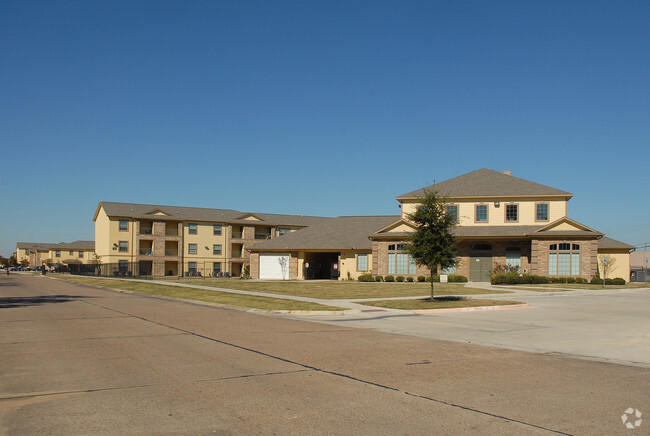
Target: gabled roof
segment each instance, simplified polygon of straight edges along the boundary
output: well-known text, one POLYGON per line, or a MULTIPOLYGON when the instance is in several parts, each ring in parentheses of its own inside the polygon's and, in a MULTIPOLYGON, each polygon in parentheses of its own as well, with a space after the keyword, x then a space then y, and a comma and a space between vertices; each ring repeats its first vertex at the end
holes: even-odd
POLYGON ((63 242, 56 244, 52 244, 51 249, 73 250, 94 250, 95 246, 95 241, 85 241, 79 240, 69 243, 63 242))
POLYGON ((397 221, 400 216, 359 216, 355 217, 338 217, 291 233, 286 235, 259 243, 249 248, 251 252, 289 250, 371 250, 373 244, 368 237, 379 229, 397 221))
POLYGON ((170 206, 141 204, 106 202, 100 202, 95 213, 93 220, 95 222, 101 207, 110 218, 124 218, 165 220, 176 221, 192 221, 222 223, 249 224, 257 221, 249 219, 252 217, 256 218, 265 225, 279 225, 303 227, 321 222, 332 218, 291 215, 255 213, 249 213, 228 209, 214 209, 190 207, 170 206))
POLYGON ((572 198, 571 193, 550 187, 489 169, 484 168, 441 182, 398 196, 397 200, 419 199, 425 196, 426 191, 435 191, 445 198, 481 197, 499 198, 510 197, 555 197, 572 198))

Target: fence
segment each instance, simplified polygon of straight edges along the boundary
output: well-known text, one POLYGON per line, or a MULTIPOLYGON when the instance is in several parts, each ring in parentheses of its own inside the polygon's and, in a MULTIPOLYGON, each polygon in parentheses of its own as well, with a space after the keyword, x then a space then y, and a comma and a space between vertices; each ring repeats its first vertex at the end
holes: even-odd
MULTIPOLYGON (((128 278, 150 279, 155 278, 162 278, 163 276, 154 276, 153 265, 150 261, 143 262, 135 261, 124 261, 117 263, 89 264, 75 264, 69 266, 69 272, 74 275, 79 275, 101 277, 128 278)), ((230 271, 223 271, 228 267, 228 263, 222 263, 205 261, 203 262, 188 262, 186 266, 181 263, 174 263, 171 269, 165 268, 163 269, 165 277, 215 277, 228 278, 233 276, 230 271)))

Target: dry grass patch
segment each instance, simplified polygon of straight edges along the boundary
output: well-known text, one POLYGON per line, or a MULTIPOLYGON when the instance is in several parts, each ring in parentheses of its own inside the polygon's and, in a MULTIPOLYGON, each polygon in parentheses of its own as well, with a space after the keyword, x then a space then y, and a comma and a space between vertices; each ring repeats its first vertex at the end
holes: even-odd
POLYGON ((339 311, 344 309, 337 307, 293 300, 229 293, 216 290, 208 290, 150 283, 130 280, 125 280, 94 278, 78 276, 59 276, 59 278, 78 283, 136 292, 154 295, 221 304, 249 308, 265 310, 297 310, 320 311, 339 311))
MULTIPOLYGON (((603 290, 603 285, 585 284, 575 284, 553 283, 547 284, 508 285, 498 285, 501 286, 506 286, 511 289, 527 290, 541 292, 556 292, 580 290, 603 290)), ((645 288, 646 286, 642 283, 628 283, 625 285, 605 285, 605 289, 632 289, 645 288)))
POLYGON ((523 304, 522 302, 507 300, 493 300, 462 297, 436 297, 432 302, 430 298, 419 299, 397 300, 390 300, 368 301, 363 303, 371 306, 407 310, 440 309, 460 308, 469 307, 498 306, 518 304, 523 304))

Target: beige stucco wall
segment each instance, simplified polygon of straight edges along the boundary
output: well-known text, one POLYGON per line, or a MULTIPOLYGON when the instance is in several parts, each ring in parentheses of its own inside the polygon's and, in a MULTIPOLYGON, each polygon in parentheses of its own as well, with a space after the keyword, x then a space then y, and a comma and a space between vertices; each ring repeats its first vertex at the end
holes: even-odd
POLYGON ((187 271, 187 262, 195 262, 200 263, 202 268, 204 263, 211 274, 213 261, 222 263, 222 271, 227 271, 225 264, 228 260, 230 248, 227 244, 226 234, 228 234, 226 224, 220 223, 191 222, 197 225, 197 234, 189 234, 189 223, 183 223, 183 246, 184 270, 187 271), (214 224, 222 224, 222 235, 214 235, 214 224), (213 245, 221 245, 221 255, 213 255, 213 245), (189 244, 196 244, 197 248, 196 254, 189 254, 189 244))
MULTIPOLYGON (((537 199, 522 199, 518 200, 502 199, 492 199, 488 200, 474 199, 449 199, 449 204, 458 205, 459 224, 463 226, 508 225, 543 225, 559 219, 567 215, 567 201, 547 198, 541 198, 537 199), (505 222, 505 212, 507 204, 518 204, 519 222, 505 222), (536 221, 536 203, 549 203, 549 221, 536 221), (483 204, 488 206, 488 220, 484 222, 475 222, 475 205, 483 204), (499 206, 497 207, 495 202, 498 202, 499 206)), ((420 203, 416 201, 409 200, 402 203, 402 217, 405 218, 409 214, 414 213, 420 203)))
POLYGON ((135 236, 135 223, 132 219, 125 218, 128 222, 128 231, 119 231, 119 218, 112 219, 107 216, 102 208, 99 209, 95 223, 95 249, 97 253, 101 258, 101 264, 111 263, 115 263, 121 260, 134 261, 137 248, 135 236), (118 248, 114 248, 116 243, 119 247, 119 241, 128 241, 128 250, 125 252, 120 252, 118 248))
POLYGON ((371 250, 360 251, 354 250, 348 250, 341 252, 339 259, 339 269, 340 273, 339 280, 349 280, 347 279, 357 280, 360 275, 372 272, 372 254, 371 250), (368 258, 368 271, 357 271, 357 256, 360 254, 367 254, 368 258))
POLYGON ((608 273, 606 278, 622 278, 628 282, 630 279, 630 257, 629 252, 621 253, 623 252, 610 251, 599 249, 598 252, 598 270, 601 278, 603 278, 602 264, 602 260, 605 255, 607 258, 607 262, 610 263, 614 260, 614 265, 608 273))

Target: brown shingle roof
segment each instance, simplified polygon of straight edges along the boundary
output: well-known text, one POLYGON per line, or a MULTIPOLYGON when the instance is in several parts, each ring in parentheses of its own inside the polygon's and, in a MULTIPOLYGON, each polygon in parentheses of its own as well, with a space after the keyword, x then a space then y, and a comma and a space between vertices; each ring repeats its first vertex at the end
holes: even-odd
POLYGON ((337 217, 281 237, 258 243, 249 249, 254 252, 262 251, 293 250, 353 250, 368 250, 372 249, 372 243, 368 237, 376 231, 393 223, 398 220, 400 216, 360 216, 358 217, 337 217))
POLYGON ((503 197, 536 196, 553 196, 572 197, 571 193, 502 173, 484 168, 420 189, 398 196, 396 200, 415 199, 423 197, 426 191, 436 191, 441 195, 448 198, 473 197, 503 197))
POLYGON ((616 249, 631 250, 635 248, 635 247, 614 239, 607 237, 603 236, 598 242, 598 249, 616 249))
POLYGON ((214 209, 189 207, 123 203, 105 202, 100 202, 98 208, 102 207, 109 217, 184 221, 193 221, 242 224, 268 226, 280 225, 293 226, 306 226, 318 223, 332 218, 292 215, 256 213, 248 213, 227 209, 214 209), (251 215, 258 217, 260 221, 240 219, 251 215), (156 215, 158 211, 167 215, 156 215))

